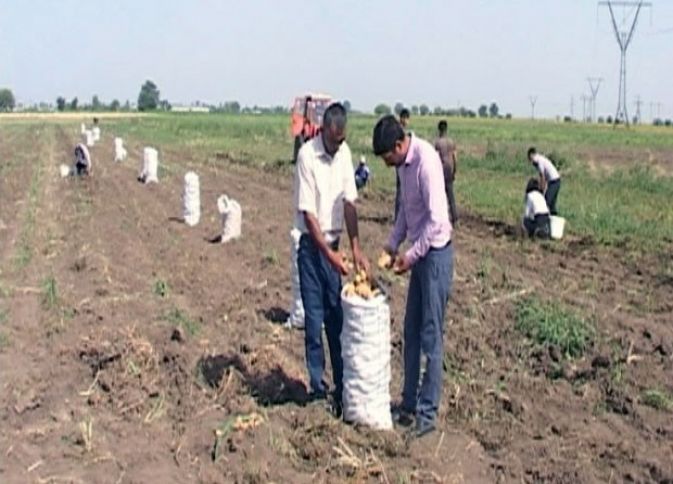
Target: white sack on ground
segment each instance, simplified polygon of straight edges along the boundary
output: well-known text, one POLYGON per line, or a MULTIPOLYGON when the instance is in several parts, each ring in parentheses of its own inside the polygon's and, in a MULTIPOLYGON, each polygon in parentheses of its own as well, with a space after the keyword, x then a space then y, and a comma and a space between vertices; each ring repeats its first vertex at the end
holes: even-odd
POLYGON ((86 127, 85 123, 82 123, 81 126, 81 134, 85 134, 86 130, 86 127))
POLYGON ((236 200, 230 199, 227 195, 223 195, 218 198, 217 202, 218 210, 221 216, 222 222, 222 235, 221 242, 224 243, 237 238, 241 237, 242 210, 240 205, 236 200))
POLYGON ((92 132, 95 143, 96 142, 100 141, 101 134, 100 129, 98 126, 94 126, 96 127, 93 127, 92 132))
POLYGON ((305 324, 304 317, 304 310, 301 295, 299 274, 297 257, 301 232, 297 228, 293 228, 290 233, 291 254, 290 267, 290 271, 292 294, 292 303, 289 316, 285 324, 289 327, 304 328, 305 324))
POLYGON ((342 291, 343 327, 341 338, 343 365, 343 415, 345 421, 367 425, 377 429, 392 429, 389 386, 391 378, 390 357, 390 310, 385 294, 366 301, 358 296, 347 297, 342 291))
POLYGON ((199 178, 197 174, 191 171, 185 174, 184 181, 183 204, 183 215, 185 223, 190 226, 194 226, 197 225, 200 219, 200 189, 199 178))
POLYGON ((158 153, 156 149, 149 147, 145 147, 143 151, 143 160, 140 177, 141 181, 145 183, 158 183, 158 153))
POLYGON ((87 147, 93 147, 95 142, 94 143, 94 139, 93 134, 91 130, 86 130, 84 134, 84 138, 87 147))
POLYGON ((120 162, 126 159, 127 155, 127 152, 123 145, 123 139, 118 137, 114 139, 115 162, 120 162))

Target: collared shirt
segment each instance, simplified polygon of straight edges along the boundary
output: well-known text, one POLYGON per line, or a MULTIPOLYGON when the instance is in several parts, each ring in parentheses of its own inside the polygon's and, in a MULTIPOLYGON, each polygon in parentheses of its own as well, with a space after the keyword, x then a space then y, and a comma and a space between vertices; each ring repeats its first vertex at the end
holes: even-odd
POLYGON ((552 182, 560 179, 560 175, 556 168, 550 160, 546 157, 538 153, 533 155, 533 163, 538 170, 540 174, 542 174, 547 182, 552 182))
POLYGON ((535 190, 530 192, 526 196, 526 206, 524 216, 523 218, 534 219, 536 215, 540 215, 549 214, 549 210, 545 199, 543 195, 540 191, 535 190))
POLYGON ((303 212, 310 213, 316 217, 323 235, 328 243, 334 242, 342 232, 344 223, 344 202, 355 202, 357 198, 357 191, 353 174, 353 168, 350 148, 345 142, 341 144, 336 154, 332 157, 326 152, 322 139, 322 135, 318 135, 303 145, 298 154, 294 180, 294 204, 296 208, 295 227, 304 234, 308 232, 305 222, 303 212))
POLYGON ((400 210, 388 244, 393 250, 397 250, 406 237, 412 245, 406 253, 407 258, 412 265, 429 252, 430 248, 442 248, 451 240, 452 228, 449 220, 447 198, 446 199, 442 165, 438 154, 430 143, 412 135, 405 163, 398 168, 401 185, 401 199, 400 210))

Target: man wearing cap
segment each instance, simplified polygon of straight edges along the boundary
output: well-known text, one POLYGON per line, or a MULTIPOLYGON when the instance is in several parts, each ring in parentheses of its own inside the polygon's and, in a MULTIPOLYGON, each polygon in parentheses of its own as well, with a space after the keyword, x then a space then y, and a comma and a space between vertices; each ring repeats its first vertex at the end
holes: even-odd
POLYGON ((303 145, 299 150, 294 181, 295 226, 301 233, 297 257, 302 301, 305 312, 305 354, 310 383, 310 395, 312 399, 323 399, 327 397, 328 386, 323 380, 325 362, 322 338, 322 328, 324 323, 330 355, 334 385, 333 408, 337 416, 341 416, 341 402, 343 386, 343 365, 340 339, 343 322, 343 314, 341 304, 341 276, 348 274, 349 270, 339 247, 340 238, 345 224, 351 245, 353 260, 357 269, 369 270, 369 263, 360 251, 357 214, 355 203, 357 196, 350 149, 345 142, 347 117, 345 108, 339 103, 334 103, 327 108, 324 114, 321 133, 303 145))
POLYGON ((400 208, 395 225, 384 249, 391 257, 393 270, 399 274, 411 270, 404 322, 404 381, 401 404, 395 410, 395 420, 402 426, 411 425, 415 416, 415 436, 420 437, 434 430, 440 403, 443 372, 443 337, 445 312, 452 285, 453 267, 452 227, 449 218, 442 165, 438 153, 430 143, 406 132, 396 118, 391 115, 380 119, 373 131, 373 148, 376 155, 382 157, 387 166, 396 168, 400 177, 400 208), (426 359, 426 367, 419 390, 419 382, 422 354, 426 359), (404 253, 398 253, 399 246, 406 238, 412 246, 404 253))

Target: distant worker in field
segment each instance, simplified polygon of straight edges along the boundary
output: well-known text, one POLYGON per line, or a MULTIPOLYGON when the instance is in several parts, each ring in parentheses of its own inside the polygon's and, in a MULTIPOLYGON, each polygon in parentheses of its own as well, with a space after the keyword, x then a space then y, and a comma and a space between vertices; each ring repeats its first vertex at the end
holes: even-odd
POLYGON ((90 154, 88 149, 83 143, 78 143, 75 148, 74 155, 75 156, 73 173, 79 176, 86 175, 92 175, 92 164, 90 154))
MULTIPOLYGON (((412 133, 409 129, 410 117, 410 112, 407 108, 403 108, 400 112, 399 117, 399 122, 405 132, 412 133)), ((394 213, 394 219, 396 222, 399 211, 400 205, 400 196, 401 198, 400 190, 400 178, 398 170, 396 168, 396 191, 394 213)))
POLYGON ((299 150, 295 172, 294 187, 295 226, 301 233, 297 257, 302 301, 305 312, 305 354, 310 383, 310 396, 313 401, 327 398, 327 387, 323 379, 325 360, 322 338, 322 329, 324 324, 331 361, 334 386, 332 408, 337 416, 341 416, 341 405, 343 386, 343 364, 340 339, 343 325, 343 315, 341 303, 341 276, 350 272, 339 246, 344 224, 349 237, 355 269, 369 271, 369 263, 362 253, 360 247, 356 206, 357 194, 350 148, 345 143, 347 115, 342 103, 334 103, 327 108, 324 114, 321 133, 305 143, 299 150))
POLYGON ((442 163, 444 176, 446 197, 449 207, 449 212, 451 224, 455 228, 458 218, 455 198, 453 188, 453 184, 455 179, 457 164, 456 146, 454 141, 447 136, 447 124, 446 120, 441 120, 438 124, 438 136, 433 144, 439 155, 442 163))
POLYGON ((355 183, 358 190, 362 189, 368 184, 370 176, 370 169, 367 165, 365 156, 363 154, 360 158, 360 161, 355 171, 355 183))
POLYGON ((552 162, 548 158, 537 152, 535 148, 531 147, 528 151, 528 160, 535 166, 539 173, 540 190, 543 194, 551 215, 557 215, 556 203, 561 183, 561 178, 559 172, 552 162))
POLYGON ((550 215, 547 204, 540 188, 539 180, 535 178, 530 178, 526 186, 525 205, 525 209, 523 219, 523 227, 529 237, 534 238, 549 239, 551 234, 550 215))

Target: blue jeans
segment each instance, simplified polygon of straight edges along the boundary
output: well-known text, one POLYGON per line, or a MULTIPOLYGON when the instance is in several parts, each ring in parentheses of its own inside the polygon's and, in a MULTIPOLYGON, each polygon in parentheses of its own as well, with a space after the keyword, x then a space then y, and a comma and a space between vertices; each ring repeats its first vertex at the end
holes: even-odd
POLYGON ((453 246, 450 244, 442 249, 431 249, 426 256, 416 262, 412 269, 408 293, 404 326, 404 384, 402 398, 402 406, 405 411, 416 414, 417 422, 432 423, 436 419, 441 397, 443 374, 443 340, 445 312, 453 281, 453 246), (422 353, 426 359, 426 367, 419 390, 419 382, 422 353))
POLYGON ((343 323, 343 315, 340 298, 341 288, 341 276, 330 264, 327 259, 319 250, 309 235, 301 235, 297 257, 302 301, 305 313, 305 351, 311 391, 318 393, 326 392, 327 389, 322 379, 325 366, 325 361, 322 337, 322 327, 324 322, 329 349, 335 390, 334 394, 336 401, 341 402, 343 384, 343 364, 340 339, 343 323))
POLYGON ((561 181, 562 180, 558 179, 548 183, 547 188, 544 195, 551 215, 556 215, 558 214, 556 206, 557 199, 559 190, 560 190, 561 181))

